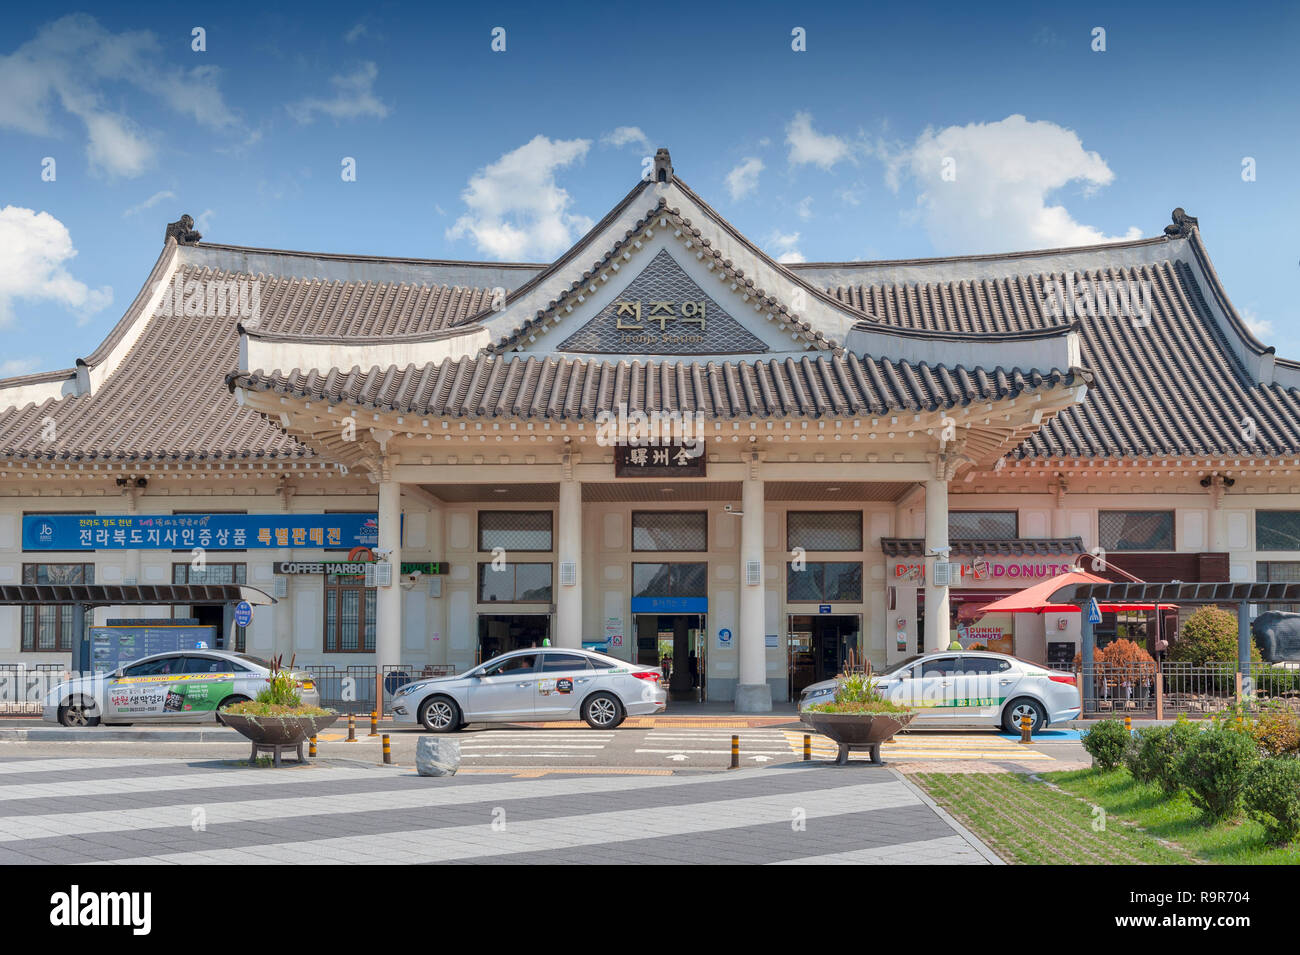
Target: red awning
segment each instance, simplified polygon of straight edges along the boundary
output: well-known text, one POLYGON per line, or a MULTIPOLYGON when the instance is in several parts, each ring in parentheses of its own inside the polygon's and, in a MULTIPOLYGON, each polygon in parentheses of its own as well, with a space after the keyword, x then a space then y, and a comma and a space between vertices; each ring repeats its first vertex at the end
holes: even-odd
MULTIPOLYGON (((1051 598, 1058 591, 1067 586, 1081 584, 1103 584, 1112 582, 1084 571, 1072 571, 1034 585, 1016 593, 984 605, 981 609, 982 613, 1027 613, 1080 612, 1077 605, 1052 602, 1051 598)), ((1123 611, 1154 610, 1156 605, 1149 603, 1102 603, 1098 605, 1102 612, 1110 613, 1123 611)), ((1171 604, 1160 604, 1162 609, 1177 609, 1171 604)))

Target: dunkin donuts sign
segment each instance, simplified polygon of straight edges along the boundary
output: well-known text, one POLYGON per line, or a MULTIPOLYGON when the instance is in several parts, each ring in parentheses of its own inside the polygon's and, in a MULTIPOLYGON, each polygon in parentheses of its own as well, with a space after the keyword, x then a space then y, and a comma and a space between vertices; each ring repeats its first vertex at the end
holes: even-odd
MULTIPOLYGON (((1031 561, 992 561, 982 557, 960 565, 962 583, 975 582, 1019 580, 1030 582, 1049 579, 1072 570, 1072 564, 1031 561)), ((925 569, 924 561, 895 563, 894 574, 896 581, 924 583, 925 569)))

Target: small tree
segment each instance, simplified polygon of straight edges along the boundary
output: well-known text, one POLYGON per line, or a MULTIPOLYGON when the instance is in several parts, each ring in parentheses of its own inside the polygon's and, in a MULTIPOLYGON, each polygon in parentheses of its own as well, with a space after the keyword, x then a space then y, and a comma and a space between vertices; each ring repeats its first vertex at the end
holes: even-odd
MULTIPOLYGON (((1238 660, 1238 621, 1234 613, 1212 605, 1199 608, 1184 623, 1176 640, 1172 642, 1169 651, 1169 660, 1202 666, 1208 663, 1228 663, 1238 660)), ((1251 640, 1251 658, 1255 663, 1262 660, 1258 649, 1251 640)))

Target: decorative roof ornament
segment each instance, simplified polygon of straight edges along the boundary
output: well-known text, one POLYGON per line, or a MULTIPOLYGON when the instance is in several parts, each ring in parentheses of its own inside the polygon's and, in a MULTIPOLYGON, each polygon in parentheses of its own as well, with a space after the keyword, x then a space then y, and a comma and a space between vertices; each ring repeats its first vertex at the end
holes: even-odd
POLYGON ((673 181, 673 170, 669 150, 663 146, 656 150, 654 161, 654 175, 655 181, 663 183, 673 181))
POLYGON ((1190 235, 1193 228, 1198 227, 1198 219, 1186 214, 1183 208, 1179 207, 1174 209, 1172 213, 1172 224, 1164 227, 1164 233, 1171 237, 1186 237, 1190 235))
POLYGON ((203 236, 193 229, 194 221, 192 217, 187 214, 183 214, 180 219, 175 222, 169 223, 166 227, 164 241, 174 237, 179 245, 197 245, 203 236))

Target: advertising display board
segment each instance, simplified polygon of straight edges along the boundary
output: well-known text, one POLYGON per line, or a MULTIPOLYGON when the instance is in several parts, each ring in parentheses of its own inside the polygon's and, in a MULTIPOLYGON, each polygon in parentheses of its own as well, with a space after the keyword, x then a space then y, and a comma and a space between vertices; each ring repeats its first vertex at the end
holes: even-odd
POLYGON ((188 624, 162 620, 122 622, 101 627, 92 627, 90 631, 88 664, 83 669, 109 673, 137 659, 157 653, 207 649, 215 649, 217 645, 217 627, 210 625, 188 624))

